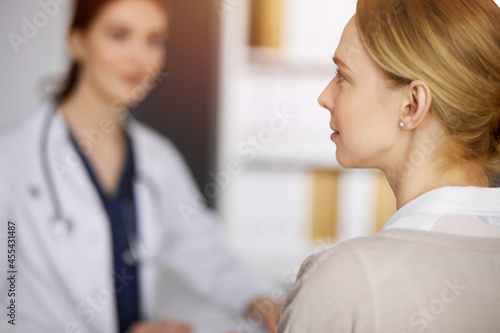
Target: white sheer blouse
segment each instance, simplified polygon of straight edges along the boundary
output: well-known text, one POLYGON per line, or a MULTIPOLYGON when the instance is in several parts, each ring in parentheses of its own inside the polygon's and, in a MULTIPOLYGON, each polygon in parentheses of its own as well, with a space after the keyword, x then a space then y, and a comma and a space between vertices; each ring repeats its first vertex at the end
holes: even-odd
POLYGON ((460 187, 443 187, 426 193, 410 202, 401 208, 391 217, 382 230, 383 231, 394 229, 410 229, 448 233, 458 235, 476 237, 500 238, 500 188, 460 187))

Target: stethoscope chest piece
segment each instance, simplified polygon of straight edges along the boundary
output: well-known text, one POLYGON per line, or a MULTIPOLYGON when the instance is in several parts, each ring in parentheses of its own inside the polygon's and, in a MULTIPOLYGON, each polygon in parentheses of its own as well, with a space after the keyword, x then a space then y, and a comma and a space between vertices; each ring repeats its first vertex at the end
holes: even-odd
POLYGON ((51 222, 51 227, 53 231, 53 234, 56 240, 61 241, 67 240, 70 234, 72 227, 72 225, 70 221, 66 219, 62 218, 54 218, 51 222))

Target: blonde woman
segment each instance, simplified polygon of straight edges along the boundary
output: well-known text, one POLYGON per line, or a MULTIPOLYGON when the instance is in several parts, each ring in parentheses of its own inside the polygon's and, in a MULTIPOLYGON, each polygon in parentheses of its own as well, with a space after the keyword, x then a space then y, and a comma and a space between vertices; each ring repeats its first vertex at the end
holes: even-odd
POLYGON ((500 188, 490 187, 495 174, 500 172, 500 9, 492 0, 358 0, 356 14, 346 26, 334 58, 339 71, 318 100, 331 114, 332 141, 337 145, 336 157, 342 166, 352 168, 378 168, 384 172, 396 197, 398 211, 378 234, 348 241, 308 258, 303 264, 296 282, 285 303, 278 332, 500 332, 500 188))

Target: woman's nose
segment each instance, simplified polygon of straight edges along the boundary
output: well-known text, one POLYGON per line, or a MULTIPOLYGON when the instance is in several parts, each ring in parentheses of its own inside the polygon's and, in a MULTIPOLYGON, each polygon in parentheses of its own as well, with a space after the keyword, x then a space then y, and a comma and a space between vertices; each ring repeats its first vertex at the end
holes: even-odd
POLYGON ((128 51, 128 55, 129 59, 133 61, 136 64, 142 66, 146 66, 150 60, 151 56, 151 51, 146 42, 139 39, 135 39, 129 46, 128 51))
POLYGON ((130 55, 133 60, 137 63, 142 65, 143 64, 147 63, 148 57, 148 52, 147 48, 143 45, 139 43, 131 50, 130 51, 130 55))
POLYGON ((330 83, 324 90, 319 97, 318 100, 319 105, 324 108, 331 111, 333 108, 333 98, 331 85, 332 83, 331 81, 330 83))

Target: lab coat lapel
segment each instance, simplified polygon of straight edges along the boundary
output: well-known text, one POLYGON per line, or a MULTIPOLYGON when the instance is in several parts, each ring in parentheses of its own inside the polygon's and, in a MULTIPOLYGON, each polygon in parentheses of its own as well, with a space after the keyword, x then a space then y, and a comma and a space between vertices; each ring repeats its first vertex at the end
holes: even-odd
POLYGON ((136 180, 134 184, 138 221, 138 253, 141 259, 140 270, 140 284, 142 300, 141 308, 144 319, 150 319, 154 311, 155 298, 157 285, 157 277, 159 258, 162 248, 164 236, 164 230, 163 226, 166 222, 162 210, 163 205, 161 201, 161 172, 155 172, 158 167, 155 157, 154 145, 142 131, 141 125, 137 123, 134 119, 130 117, 127 126, 134 150, 136 171, 136 180))

